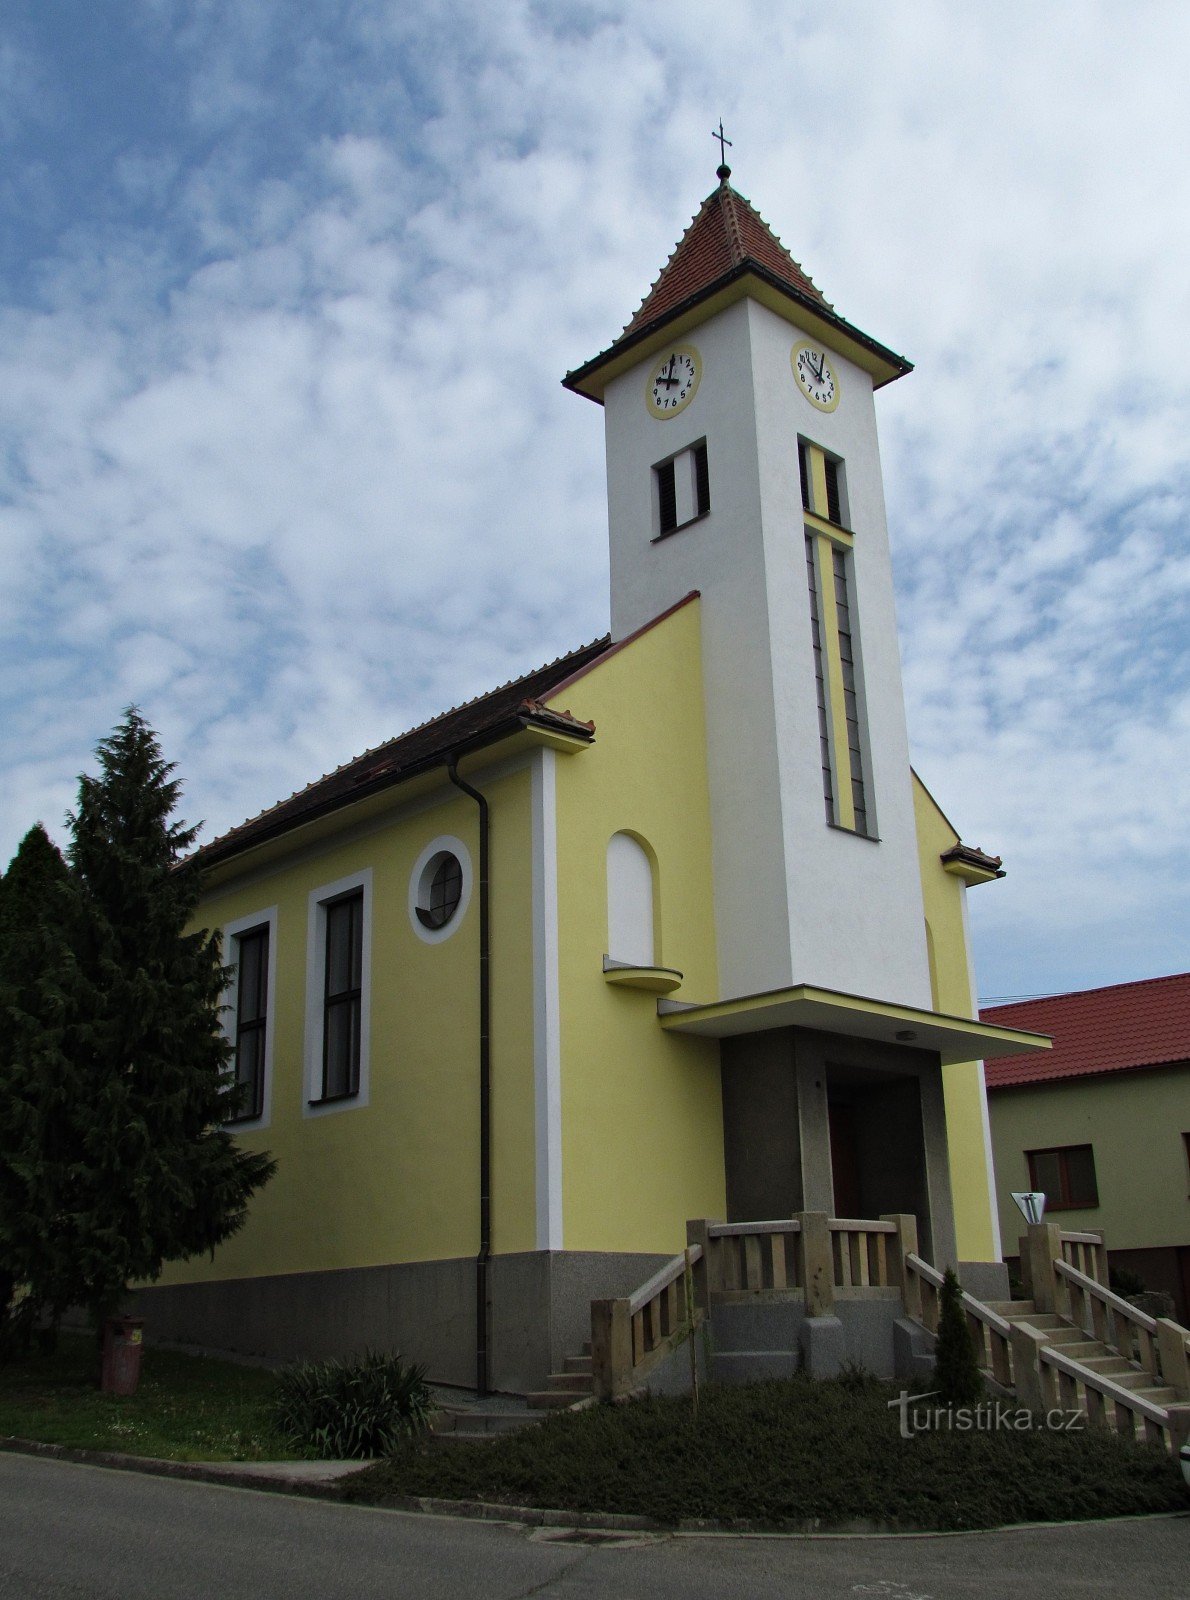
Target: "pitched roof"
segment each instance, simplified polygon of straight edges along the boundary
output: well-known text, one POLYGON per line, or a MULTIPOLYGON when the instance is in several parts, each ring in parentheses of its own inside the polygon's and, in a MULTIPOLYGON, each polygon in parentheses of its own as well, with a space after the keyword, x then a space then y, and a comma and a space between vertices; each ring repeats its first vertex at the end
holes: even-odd
POLYGON ((606 635, 485 694, 452 709, 368 751, 200 848, 196 858, 207 868, 256 845, 379 790, 397 784, 435 766, 443 766, 452 754, 489 743, 528 724, 590 739, 593 725, 543 706, 540 701, 613 648, 606 635))
POLYGON ((1190 1060, 1190 972, 985 1008, 981 1008, 981 1019, 997 1025, 1032 1030, 1053 1035, 1053 1049, 1045 1055, 1007 1056, 985 1063, 987 1088, 994 1089, 1145 1068, 1190 1060))
POLYGON ((871 369, 879 385, 912 370, 911 364, 847 322, 833 307, 747 199, 723 179, 702 203, 640 307, 610 346, 565 376, 563 385, 602 403, 601 380, 620 358, 680 316, 733 285, 749 283, 748 293, 758 280, 779 305, 799 304, 812 319, 808 326, 827 324, 841 335, 841 348, 871 369))
POLYGON ((829 312, 833 308, 750 203, 724 181, 705 199, 644 300, 624 330, 626 336, 650 324, 750 261, 765 269, 798 296, 810 299, 829 312))

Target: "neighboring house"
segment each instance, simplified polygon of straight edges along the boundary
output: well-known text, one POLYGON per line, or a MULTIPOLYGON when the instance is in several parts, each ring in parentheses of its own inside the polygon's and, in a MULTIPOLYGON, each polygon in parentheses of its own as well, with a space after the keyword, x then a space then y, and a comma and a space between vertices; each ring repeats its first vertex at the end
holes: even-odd
POLYGON ((1005 1247, 1010 1254, 1023 1227, 1010 1196, 1013 1191, 1040 1190, 1047 1194, 1047 1214, 1073 1230, 1104 1230, 1112 1268, 1130 1270, 1149 1288, 1173 1295, 1179 1320, 1186 1324, 1190 1310, 1190 973, 985 1008, 982 1019, 998 1026, 1036 1030, 1053 1036, 1052 1052, 1044 1056, 1003 1057, 987 1065, 987 1087, 1005 1247))
POLYGON ((395 1344, 449 1382, 532 1388, 588 1335, 590 1298, 628 1293, 685 1243, 687 1219, 914 1212, 923 1250, 937 1261, 967 1260, 973 1283, 1001 1276, 981 1056, 1030 1047, 1030 1036, 976 1019, 965 919, 965 889, 1001 876, 999 860, 966 846, 910 770, 873 394, 909 364, 840 318, 724 174, 626 330, 564 383, 604 407, 611 548, 610 634, 357 758, 202 849, 208 888, 200 919, 221 928, 236 975, 228 1021, 251 1102, 239 1136, 280 1160, 241 1234, 207 1260, 175 1268, 142 1299, 156 1335, 283 1356, 395 1344))

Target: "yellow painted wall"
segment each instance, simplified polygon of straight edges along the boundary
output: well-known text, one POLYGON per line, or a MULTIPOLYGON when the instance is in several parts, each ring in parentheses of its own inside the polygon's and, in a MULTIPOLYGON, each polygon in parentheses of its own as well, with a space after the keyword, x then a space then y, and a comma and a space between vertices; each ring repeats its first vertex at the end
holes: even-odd
MULTIPOLYGON (((959 879, 945 871, 939 857, 960 839, 915 773, 913 790, 934 1008, 950 1015, 973 1017, 977 1015, 976 998, 971 991, 963 902, 965 887, 959 879)), ((942 1072, 958 1255, 961 1260, 980 1261, 997 1259, 992 1219, 983 1116, 983 1092, 979 1062, 944 1065, 942 1072)))
MULTIPOLYGON (((294 853, 250 882, 213 891, 200 909, 198 924, 213 927, 277 905, 276 992, 272 1000, 273 1076, 269 1127, 240 1135, 246 1146, 269 1149, 279 1162, 278 1174, 252 1200, 247 1227, 214 1255, 169 1268, 163 1282, 180 1282, 447 1258, 471 1254, 478 1248, 478 808, 443 780, 439 803, 371 829, 364 836, 294 853), (315 1117, 302 1115, 308 901, 309 891, 370 866, 372 873, 371 1055, 369 1104, 315 1117), (469 848, 476 880, 459 931, 440 944, 425 944, 410 926, 406 902, 411 871, 421 850, 438 834, 456 834, 469 848)), ((529 903, 530 785, 525 768, 483 785, 491 801, 494 971, 493 1042, 493 1245, 500 1252, 534 1248, 532 961, 529 903)))
POLYGON ((1104 1229, 1110 1250, 1155 1248, 1190 1245, 1190 1183, 1183 1134, 1190 1131, 1190 1069, 1175 1067, 991 1091, 989 1097, 994 1152, 1001 1193, 1000 1209, 1005 1252, 1014 1255, 1023 1225, 1010 1193, 1031 1188, 1025 1151, 1088 1144, 1093 1148, 1099 1206, 1056 1211, 1052 1217, 1069 1230, 1104 1229))
POLYGON ((694 600, 631 642, 549 703, 596 723, 596 745, 588 752, 557 763, 559 887, 559 970, 562 995, 561 1048, 564 1248, 675 1253, 684 1245, 686 1218, 726 1215, 718 1044, 663 1034, 657 1020, 655 995, 609 986, 601 968, 608 947, 606 849, 613 832, 630 831, 647 841, 659 867, 659 963, 682 970, 685 982, 672 998, 703 1001, 718 999, 698 604, 694 600))

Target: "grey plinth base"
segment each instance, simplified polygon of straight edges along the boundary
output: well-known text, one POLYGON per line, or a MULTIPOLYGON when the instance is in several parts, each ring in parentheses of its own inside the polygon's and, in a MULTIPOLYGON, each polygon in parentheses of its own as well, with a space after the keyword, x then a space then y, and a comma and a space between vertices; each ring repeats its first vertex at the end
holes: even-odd
POLYGON ((715 1353, 712 1360, 712 1373, 717 1382, 734 1385, 756 1383, 771 1380, 786 1380, 795 1376, 799 1368, 799 1356, 793 1351, 734 1351, 715 1353))
POLYGON ((894 1373, 896 1377, 907 1381, 920 1376, 929 1377, 933 1370, 935 1337, 911 1319, 899 1318, 893 1326, 894 1373))
POLYGON ((806 1317, 799 1331, 799 1340, 803 1367, 810 1377, 816 1379, 832 1378, 838 1375, 848 1358, 847 1342, 841 1320, 834 1316, 806 1317))

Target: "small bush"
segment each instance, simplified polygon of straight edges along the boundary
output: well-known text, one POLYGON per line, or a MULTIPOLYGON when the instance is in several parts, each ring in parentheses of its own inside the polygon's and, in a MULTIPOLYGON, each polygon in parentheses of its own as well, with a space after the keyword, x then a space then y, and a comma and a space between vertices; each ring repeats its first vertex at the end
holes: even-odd
POLYGON ((1109 1271, 1109 1286, 1113 1292, 1125 1298, 1147 1293, 1147 1285, 1139 1275, 1125 1267, 1110 1266, 1109 1271))
POLYGON ((362 1459, 391 1455, 402 1441, 426 1430, 433 1407, 424 1367, 404 1362, 400 1356, 368 1351, 350 1360, 300 1364, 278 1373, 273 1417, 280 1431, 295 1447, 309 1450, 319 1459, 362 1459))
POLYGON ((940 1297, 940 1309, 935 1356, 934 1382, 944 1404, 959 1406, 975 1405, 982 1397, 984 1388, 983 1379, 977 1364, 970 1332, 961 1299, 961 1287, 953 1270, 947 1268, 940 1297))

